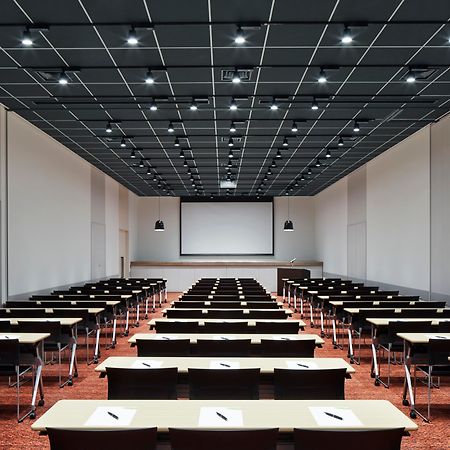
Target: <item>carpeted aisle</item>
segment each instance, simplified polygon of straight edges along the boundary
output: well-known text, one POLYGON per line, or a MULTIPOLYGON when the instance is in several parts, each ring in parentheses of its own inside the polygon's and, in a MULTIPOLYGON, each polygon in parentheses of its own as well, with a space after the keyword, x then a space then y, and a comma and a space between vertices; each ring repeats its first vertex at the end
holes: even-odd
MULTIPOLYGON (((448 450, 450 446, 450 381, 442 379, 441 388, 433 391, 432 424, 426 424, 420 419, 416 419, 419 430, 403 440, 402 450, 448 450)), ((45 406, 38 408, 38 417, 60 399, 105 399, 107 395, 107 379, 99 379, 94 370, 94 365, 86 366, 84 359, 84 350, 82 344, 78 355, 79 365, 79 376, 72 387, 59 388, 56 377, 49 377, 49 374, 57 374, 56 366, 46 366, 44 370, 45 406)), ((22 423, 18 424, 15 417, 15 389, 7 387, 7 380, 2 378, 0 388, 0 450, 16 450, 49 449, 47 437, 38 435, 30 429, 31 420, 27 419, 22 423)), ((401 397, 403 378, 403 371, 402 366, 396 366, 393 370, 394 378, 390 389, 386 389, 382 386, 376 387, 370 377, 370 354, 369 347, 365 347, 361 366, 355 366, 356 373, 346 386, 346 399, 385 399, 390 401, 408 415, 408 408, 401 406, 401 397)), ((108 356, 115 356, 134 355, 136 350, 129 347, 127 338, 119 337, 117 348, 105 351, 102 346, 102 360, 108 356)), ((326 344, 315 352, 317 357, 346 357, 346 350, 334 350, 330 340, 326 339, 326 344)), ((419 386, 419 406, 424 407, 426 399, 425 395, 426 391, 425 386, 419 386)), ((130 329, 130 335, 139 332, 149 332, 145 319, 139 327, 130 329)), ((29 401, 31 388, 29 383, 22 387, 23 401, 29 401)), ((308 320, 306 332, 311 333, 318 333, 317 328, 310 329, 308 320)), ((176 298, 178 294, 169 294, 169 300, 176 298)), ((157 317, 162 314, 158 311, 151 317, 157 317)), ((299 318, 299 314, 295 314, 293 318, 299 318)), ((63 370, 68 366, 64 365, 63 370)))

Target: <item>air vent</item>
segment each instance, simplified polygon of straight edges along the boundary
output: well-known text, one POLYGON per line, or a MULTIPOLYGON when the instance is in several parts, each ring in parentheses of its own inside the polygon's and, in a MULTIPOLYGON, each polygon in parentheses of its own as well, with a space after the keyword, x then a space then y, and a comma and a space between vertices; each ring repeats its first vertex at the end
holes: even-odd
MULTIPOLYGON (((234 144, 243 142, 243 138, 238 136, 232 136, 234 144)), ((220 139, 221 142, 225 142, 228 143, 229 139, 229 137, 224 137, 223 135, 220 139)), ((239 149, 234 149, 233 147, 233 151, 239 151, 239 149)))
MULTIPOLYGON (((248 69, 237 69, 240 79, 242 82, 246 82, 250 81, 252 72, 252 70, 248 69)), ((235 71, 234 69, 227 69, 221 71, 221 80, 227 82, 231 82, 233 78, 235 71)))

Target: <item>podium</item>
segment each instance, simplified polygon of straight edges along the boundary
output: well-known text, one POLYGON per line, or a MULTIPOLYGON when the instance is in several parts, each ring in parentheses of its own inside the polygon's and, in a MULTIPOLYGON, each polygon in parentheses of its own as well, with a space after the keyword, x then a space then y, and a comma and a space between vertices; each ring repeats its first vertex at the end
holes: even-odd
POLYGON ((310 270, 305 269, 301 268, 289 267, 277 267, 277 295, 281 296, 283 293, 283 283, 282 278, 289 278, 293 279, 294 278, 298 279, 305 278, 310 278, 311 273, 310 270))

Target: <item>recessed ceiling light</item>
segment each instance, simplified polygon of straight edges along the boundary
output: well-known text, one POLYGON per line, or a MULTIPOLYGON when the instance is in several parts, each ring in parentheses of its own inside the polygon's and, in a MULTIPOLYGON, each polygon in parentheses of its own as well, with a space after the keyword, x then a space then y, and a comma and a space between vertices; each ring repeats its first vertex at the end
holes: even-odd
POLYGON ((414 72, 411 70, 410 69, 406 77, 406 79, 405 77, 407 83, 414 83, 416 81, 416 77, 414 72))
POLYGON ((23 45, 28 47, 33 45, 33 41, 32 39, 30 30, 27 27, 27 29, 23 31, 21 42, 22 44, 23 45))
POLYGON ((238 71, 236 69, 233 74, 232 81, 234 84, 238 84, 241 83, 241 78, 238 71))
POLYGON ((66 85, 68 84, 69 80, 65 72, 63 71, 62 71, 59 76, 58 79, 59 84, 66 85))
POLYGON ((146 74, 145 83, 149 84, 153 84, 155 81, 154 77, 151 70, 148 70, 146 74))
POLYGON ((345 44, 348 44, 352 42, 353 40, 350 30, 347 25, 346 27, 345 25, 344 31, 342 35, 341 42, 345 44))
POLYGON ((128 33, 127 42, 130 45, 137 45, 138 43, 138 41, 136 31, 134 27, 132 27, 128 33))
POLYGON ((327 79, 325 71, 322 69, 321 68, 318 79, 318 83, 323 84, 327 83, 327 79))
POLYGON ((296 131, 297 133, 298 129, 296 122, 294 120, 293 124, 292 122, 291 131, 295 133, 296 131))
POLYGON ((236 44, 243 45, 246 41, 242 28, 239 26, 238 26, 234 40, 236 44))
POLYGON ((197 103, 193 100, 190 106, 190 110, 192 111, 196 111, 198 108, 198 107, 197 103))
POLYGON ((170 122, 169 123, 168 128, 168 132, 171 133, 173 133, 175 131, 174 128, 172 121, 170 122))

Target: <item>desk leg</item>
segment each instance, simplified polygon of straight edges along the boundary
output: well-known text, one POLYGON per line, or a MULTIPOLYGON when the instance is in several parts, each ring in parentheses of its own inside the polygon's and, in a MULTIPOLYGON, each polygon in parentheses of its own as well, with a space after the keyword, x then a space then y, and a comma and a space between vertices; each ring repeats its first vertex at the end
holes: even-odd
POLYGON ((159 294, 159 307, 161 307, 162 303, 162 292, 160 289, 159 294))
POLYGON ((286 301, 286 297, 285 293, 286 291, 285 286, 285 282, 283 282, 283 289, 282 293, 283 299, 283 303, 287 302, 286 301))
POLYGON ((125 323, 125 328, 124 335, 127 336, 128 336, 129 332, 129 308, 127 307, 125 323))
POLYGON ((98 327, 96 331, 96 340, 94 354, 93 361, 94 363, 98 363, 99 357, 99 347, 100 331, 100 327, 98 327))
POLYGON ((310 303, 310 324, 313 329, 314 325, 313 310, 312 303, 310 303))
POLYGON ((139 325, 140 311, 140 307, 139 300, 137 301, 136 312, 136 319, 135 326, 138 327, 139 325))
POLYGON ((149 318, 148 317, 148 307, 149 297, 147 296, 145 300, 145 319, 149 318))
POLYGON ((293 300, 294 306, 294 312, 297 312, 297 291, 295 287, 294 290, 293 300))
POLYGON ((42 362, 40 361, 37 366, 36 371, 35 384, 34 382, 32 397, 31 405, 31 409, 26 415, 19 419, 19 422, 22 422, 28 415, 33 420, 36 416, 36 401, 38 389, 39 388, 41 396, 39 404, 44 404, 41 374, 42 370, 42 362))
POLYGON ((334 348, 337 348, 337 344, 336 327, 335 319, 333 316, 332 321, 332 325, 333 339, 332 341, 334 348))
POLYGON ((377 358, 375 345, 373 343, 371 344, 372 350, 372 361, 371 376, 374 376, 375 380, 375 385, 378 386, 380 385, 379 372, 377 358))
POLYGON ((353 364, 354 362, 353 344, 352 339, 352 332, 350 328, 350 327, 347 329, 348 333, 348 341, 349 343, 348 356, 350 360, 350 363, 353 364))
POLYGON ((61 387, 62 387, 66 385, 71 386, 73 385, 73 378, 78 375, 76 364, 76 347, 77 345, 75 339, 71 346, 71 354, 70 359, 69 370, 68 379, 63 383, 61 387))
POLYGON ((300 317, 303 318, 303 297, 301 294, 300 299, 300 317))
POLYGON ((152 297, 152 309, 153 311, 152 310, 153 314, 155 312, 156 304, 156 294, 154 293, 152 297))
POLYGON ((324 337, 325 336, 324 325, 323 315, 323 311, 321 309, 320 314, 321 331, 321 337, 324 337))
POLYGON ((164 290, 164 301, 166 304, 168 300, 167 293, 167 287, 165 287, 164 290))
POLYGON ((292 306, 291 305, 291 298, 290 298, 291 296, 290 287, 288 287, 288 307, 292 306))
POLYGON ((116 335, 117 321, 116 317, 114 317, 113 322, 113 330, 112 335, 111 348, 114 348, 116 344, 116 335))

